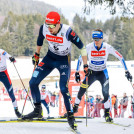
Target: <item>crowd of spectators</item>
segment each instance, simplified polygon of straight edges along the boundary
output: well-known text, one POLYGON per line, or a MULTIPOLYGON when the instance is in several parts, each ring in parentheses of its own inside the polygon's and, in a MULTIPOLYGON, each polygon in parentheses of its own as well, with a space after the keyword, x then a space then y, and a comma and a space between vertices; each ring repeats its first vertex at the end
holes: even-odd
MULTIPOLYGON (((113 95, 109 96, 109 100, 111 105, 110 109, 110 113, 111 117, 116 118, 124 118, 124 115, 126 111, 130 111, 131 113, 129 117, 130 118, 134 118, 134 93, 133 95, 128 97, 126 93, 124 93, 123 96, 118 98, 117 95, 111 94, 113 95), (128 105, 131 105, 131 108, 129 109, 128 110, 128 105)), ((88 116, 92 118, 95 117, 100 117, 105 115, 101 115, 101 109, 103 111, 104 109, 104 104, 102 103, 103 99, 100 95, 98 95, 94 96, 96 97, 89 95, 87 102, 88 112, 88 116)), ((86 105, 86 100, 85 103, 86 105)), ((105 112, 102 112, 103 113, 105 112)))
MULTIPOLYGON (((113 94, 109 97, 109 100, 111 104, 110 111, 110 115, 114 118, 124 118, 124 115, 128 108, 128 105, 131 105, 131 109, 130 110, 132 114, 128 117, 133 118, 134 118, 134 93, 133 95, 128 97, 126 93, 125 94, 124 92, 123 97, 117 97, 117 95, 113 94)), ((101 98, 101 95, 97 95, 95 96, 89 95, 87 101, 85 99, 85 107, 87 102, 87 104, 88 116, 92 118, 95 117, 99 117, 103 116, 101 114, 101 110, 104 110, 104 106, 102 102, 103 100, 103 98, 101 98)), ((53 91, 55 92, 52 92, 48 90, 48 91, 50 94, 51 98, 51 102, 48 101, 49 105, 53 107, 58 107, 59 105, 59 92, 53 91)), ((22 100, 26 98, 27 93, 28 89, 22 89, 14 88, 14 92, 15 94, 19 94, 21 99, 22 99, 22 100)), ((5 88, 3 87, 1 87, 0 90, 0 94, 6 94, 7 92, 5 88)), ((29 95, 31 96, 30 92, 29 95)), ((28 100, 28 97, 27 98, 28 100)))

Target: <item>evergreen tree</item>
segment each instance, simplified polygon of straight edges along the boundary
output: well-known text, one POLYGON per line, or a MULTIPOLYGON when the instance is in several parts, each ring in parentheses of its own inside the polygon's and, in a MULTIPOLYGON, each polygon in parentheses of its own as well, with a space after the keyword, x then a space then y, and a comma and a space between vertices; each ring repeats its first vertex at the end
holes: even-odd
MULTIPOLYGON (((45 23, 45 15, 37 14, 31 15, 33 14, 25 15, 17 15, 11 12, 9 12, 3 23, 0 28, 1 31, 0 36, 0 48, 4 49, 11 54, 15 56, 19 56, 23 55, 26 56, 30 56, 34 54, 36 48, 37 42, 37 38, 39 31, 40 26, 45 23)), ((92 19, 88 22, 85 17, 81 17, 80 18, 78 14, 76 14, 73 20, 72 28, 78 35, 84 44, 85 45, 91 42, 92 42, 92 31, 99 28, 103 30, 104 34, 104 40, 107 42, 120 52, 126 60, 134 60, 134 53, 133 55, 134 49, 134 18, 129 19, 127 18, 123 18, 121 19, 118 17, 108 20, 104 23, 96 21, 92 19)), ((72 45, 72 60, 74 60, 78 58, 80 54, 80 50, 73 44, 72 45)), ((47 53, 48 49, 48 43, 45 39, 44 41, 40 55, 42 58, 47 53)), ((69 24, 68 23, 68 22, 62 14, 61 16, 61 23, 69 24)), ((114 56, 109 56, 109 60, 115 60, 114 56)))
POLYGON ((30 17, 29 15, 28 20, 26 27, 26 46, 27 44, 25 54, 28 56, 33 55, 34 52, 33 47, 35 46, 34 43, 34 24, 33 20, 31 16, 30 17))
MULTIPOLYGON (((123 54, 122 51, 123 53, 123 48, 124 40, 123 33, 121 29, 116 29, 115 34, 116 32, 115 36, 116 34, 115 41, 113 43, 114 48, 118 51, 123 54)), ((125 56, 125 55, 124 54, 124 56, 125 56)))

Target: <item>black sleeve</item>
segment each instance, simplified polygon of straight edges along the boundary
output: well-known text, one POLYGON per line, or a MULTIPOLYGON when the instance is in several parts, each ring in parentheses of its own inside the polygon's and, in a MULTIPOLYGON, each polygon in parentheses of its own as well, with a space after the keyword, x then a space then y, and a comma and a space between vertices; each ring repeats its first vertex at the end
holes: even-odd
POLYGON ((43 41, 45 37, 43 35, 43 24, 40 28, 39 33, 37 40, 37 46, 42 46, 43 45, 43 41))
POLYGON ((66 37, 68 41, 70 41, 76 45, 79 49, 83 48, 84 45, 83 44, 81 40, 77 34, 70 28, 69 28, 66 34, 66 37))

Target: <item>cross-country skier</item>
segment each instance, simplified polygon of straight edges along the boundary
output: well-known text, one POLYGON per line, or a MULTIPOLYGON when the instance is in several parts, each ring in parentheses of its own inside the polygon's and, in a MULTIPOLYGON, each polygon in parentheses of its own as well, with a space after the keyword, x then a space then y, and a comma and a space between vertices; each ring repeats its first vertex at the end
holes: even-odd
POLYGON ((15 113, 17 117, 21 117, 21 115, 19 111, 18 110, 17 102, 14 94, 12 85, 11 80, 10 78, 7 70, 6 59, 10 60, 11 62, 15 62, 15 58, 8 54, 5 50, 1 49, 0 50, 0 80, 4 85, 5 86, 8 93, 12 101, 13 106, 15 111, 15 113))
POLYGON ((68 122, 71 128, 75 129, 77 128, 77 124, 76 124, 71 103, 71 98, 68 89, 68 83, 70 75, 71 57, 71 43, 75 44, 80 50, 83 46, 82 42, 78 36, 71 28, 71 27, 65 24, 61 24, 60 21, 60 15, 56 12, 52 11, 47 14, 45 22, 40 28, 39 35, 37 41, 37 46, 36 51, 33 57, 32 58, 33 64, 38 64, 39 61, 40 51, 43 44, 43 40, 46 39, 49 45, 48 46, 48 51, 46 55, 36 68, 30 81, 30 86, 31 92, 35 106, 34 111, 24 117, 23 119, 29 119, 40 116, 42 111, 40 95, 39 88, 38 86, 43 79, 51 72, 56 68, 57 68, 60 74, 60 81, 59 83, 61 92, 63 96, 65 105, 67 112, 68 117, 67 115, 68 122))
POLYGON ((104 102, 105 114, 105 119, 107 122, 111 122, 112 120, 112 119, 109 114, 110 104, 108 97, 109 99, 109 78, 107 69, 106 64, 109 53, 113 55, 120 60, 125 70, 125 75, 129 81, 132 81, 132 77, 129 71, 128 70, 123 57, 121 54, 110 45, 104 42, 103 41, 103 31, 99 29, 97 29, 92 33, 92 37, 94 41, 86 46, 86 48, 83 48, 81 52, 82 53, 82 57, 79 58, 75 78, 78 83, 80 80, 79 69, 79 65, 83 59, 83 61, 85 76, 86 76, 82 83, 80 87, 80 89, 76 98, 74 106, 74 112, 76 112, 78 111, 78 107, 82 97, 86 91, 86 87, 87 89, 93 82, 97 80, 101 83, 102 89, 102 93, 104 97, 103 104, 104 102), (88 85, 86 85, 86 77, 88 77, 88 85), (89 64, 87 64, 87 54, 88 56, 89 64))
POLYGON ((50 117, 50 113, 49 106, 45 99, 46 99, 48 95, 49 99, 49 102, 51 102, 51 97, 50 93, 46 90, 46 85, 42 85, 41 90, 41 103, 45 106, 47 110, 48 118, 50 117))

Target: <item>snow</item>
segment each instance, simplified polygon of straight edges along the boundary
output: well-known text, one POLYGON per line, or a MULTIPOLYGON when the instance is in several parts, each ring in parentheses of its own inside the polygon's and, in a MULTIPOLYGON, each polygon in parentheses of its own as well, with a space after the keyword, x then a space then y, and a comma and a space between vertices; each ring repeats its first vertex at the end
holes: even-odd
MULTIPOLYGON (((13 133, 20 134, 40 134, 44 133, 48 134, 71 134, 72 132, 68 129, 69 127, 67 123, 0 123, 0 134, 15 134, 13 133)), ((78 130, 83 134, 89 134, 87 133, 95 134, 99 134, 97 133, 104 134, 133 134, 134 126, 134 120, 132 119, 127 118, 131 113, 130 112, 130 104, 128 109, 129 109, 126 113, 127 113, 126 118, 118 118, 114 119, 115 122, 121 123, 126 125, 131 124, 131 126, 129 127, 116 126, 116 125, 100 123, 104 122, 104 118, 102 118, 88 119, 88 126, 86 127, 85 123, 85 119, 81 120, 83 121, 82 123, 78 123, 78 130)), ((110 79, 109 78, 110 84, 110 94, 115 94, 119 97, 122 97, 124 92, 126 92, 128 96, 132 95, 133 91, 132 87, 130 83, 125 77, 124 68, 121 67, 121 63, 119 62, 107 62, 109 75, 110 79), (119 65, 119 68, 115 67, 119 65)), ((24 59, 20 59, 18 58, 16 63, 15 64, 20 75, 22 79, 27 78, 31 78, 33 67, 32 63, 31 58, 24 59)), ((7 118, 5 117, 11 118, 12 116, 12 118, 16 117, 14 113, 13 107, 11 101, 0 101, 0 119, 7 118)), ((102 96, 100 83, 96 81, 88 90, 90 95, 96 96, 95 95, 97 94, 102 96)), ((10 75, 11 79, 18 79, 18 75, 13 65, 13 64, 8 61, 7 63, 8 67, 8 71, 10 75)), ((133 76, 134 78, 134 61, 127 61, 127 66, 130 72, 133 76)), ((58 116, 59 112, 58 107, 50 107, 50 115, 53 116, 58 116)), ((32 111, 33 110, 32 106, 28 100, 24 111, 24 115, 32 111)), ((58 77, 54 80, 58 80, 59 73, 56 69, 48 76, 56 76, 58 77)), ((47 88, 50 89, 54 89, 55 87, 55 83, 49 82, 51 83, 47 83, 47 88)), ((24 100, 22 100, 18 102, 19 109, 21 112, 24 102, 24 100)), ((72 69, 76 68, 77 61, 72 61, 72 69)), ((45 108, 43 105, 44 117, 47 117, 47 113, 45 108)), ((82 67, 81 65, 81 69, 82 71, 82 67)), ((79 120, 81 119, 76 119, 79 120)))
MULTIPOLYGON (((119 97, 122 97, 124 92, 126 92, 128 96, 132 95, 133 92, 132 87, 129 81, 128 82, 125 76, 125 72, 123 67, 122 66, 120 61, 115 61, 117 62, 107 62, 109 78, 110 87, 109 91, 111 96, 111 94, 115 94, 119 97)), ((22 79, 27 78, 29 78, 30 79, 32 74, 33 68, 32 62, 31 58, 19 59, 21 58, 16 58, 17 63, 16 61, 15 65, 22 79)), ((101 86, 99 82, 97 81, 90 86, 90 87, 88 91, 90 92, 88 93, 94 96, 97 94, 102 96, 101 86)), ((13 65, 13 64, 8 61, 7 60, 7 65, 9 74, 12 80, 13 79, 19 79, 18 75, 13 65)), ((134 79, 134 61, 126 61, 126 63, 128 68, 134 79)), ((57 78, 55 78, 55 81, 59 79, 59 73, 57 69, 55 69, 48 75, 51 76, 57 76, 57 78)), ((55 89, 55 84, 50 82, 51 83, 47 83, 48 90, 49 89, 55 89)), ((71 69, 76 69, 77 61, 72 61, 71 64, 71 69)), ((83 69, 83 65, 81 65, 81 70, 83 69)), ((51 78, 46 78, 44 79, 48 80, 51 78)))
MULTIPOLYGON (((43 134, 41 133, 48 134, 73 134, 73 132, 71 132, 67 123, 33 123, 27 122, 29 123, 0 123, 0 134, 15 134, 13 133, 20 134, 43 134)), ((85 119, 76 119, 82 121, 82 123, 78 123, 78 131, 82 134, 118 134, 133 134, 134 127, 134 123, 133 119, 115 119, 115 123, 116 122, 120 123, 124 125, 128 125, 131 124, 131 126, 129 127, 124 127, 116 125, 102 123, 104 122, 104 119, 102 118, 96 118, 94 119, 88 119, 88 125, 86 128, 86 123, 85 119)))

